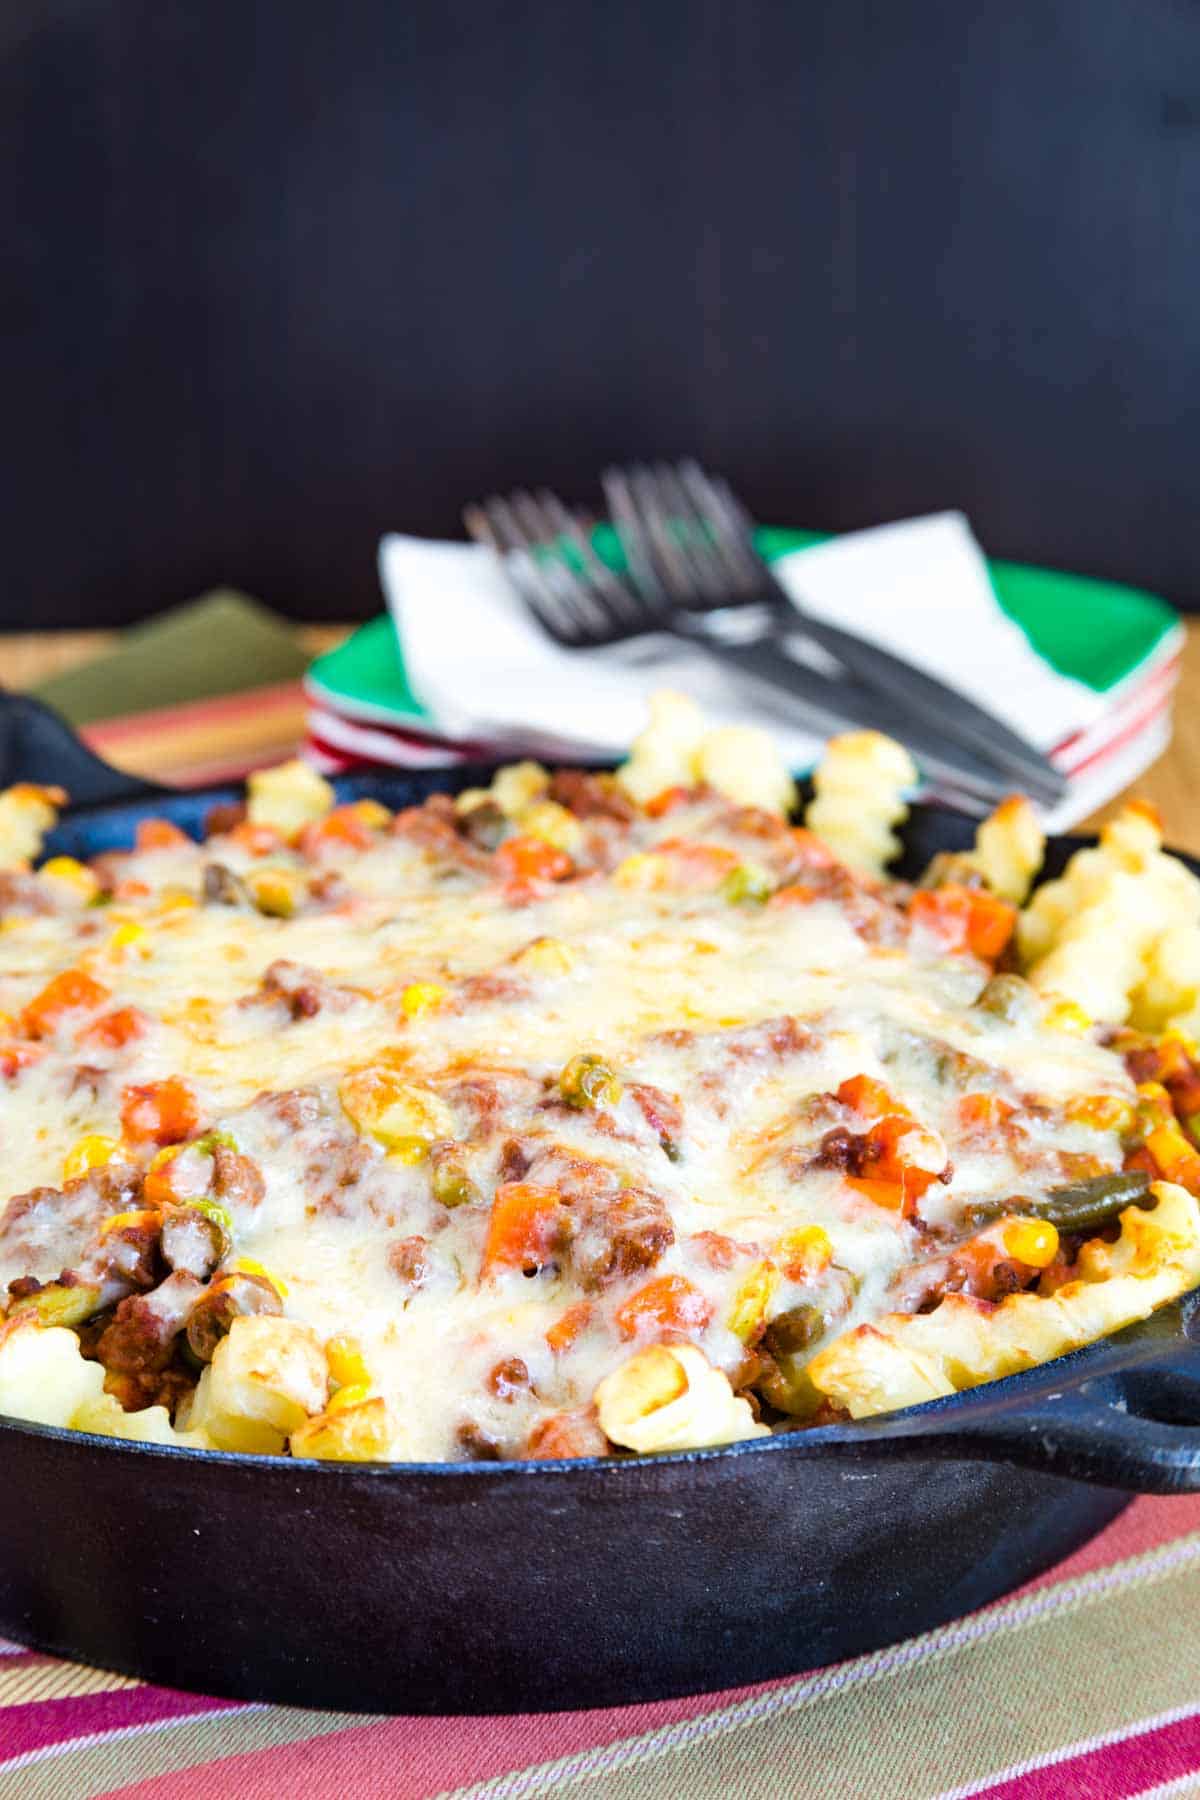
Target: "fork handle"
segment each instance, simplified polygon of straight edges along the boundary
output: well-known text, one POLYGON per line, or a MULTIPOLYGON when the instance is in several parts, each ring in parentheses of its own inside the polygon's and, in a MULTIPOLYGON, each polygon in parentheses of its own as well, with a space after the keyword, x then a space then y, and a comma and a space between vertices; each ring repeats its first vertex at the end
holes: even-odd
POLYGON ((835 682, 788 657, 777 642, 762 639, 745 645, 717 644, 695 632, 679 632, 725 671, 735 670, 786 698, 797 719, 823 736, 851 725, 870 726, 884 731, 906 744, 930 779, 953 786, 992 804, 1009 792, 1009 784, 998 777, 995 765, 949 745, 936 731, 926 731, 903 709, 878 692, 842 679, 835 682))
POLYGON ((1067 780, 1030 744, 991 714, 959 696, 940 681, 892 653, 807 613, 782 594, 775 613, 784 629, 791 628, 834 656, 859 682, 901 702, 905 713, 911 708, 915 715, 936 720, 939 733, 979 753, 993 765, 1019 780, 1033 797, 1051 804, 1063 797, 1067 780))

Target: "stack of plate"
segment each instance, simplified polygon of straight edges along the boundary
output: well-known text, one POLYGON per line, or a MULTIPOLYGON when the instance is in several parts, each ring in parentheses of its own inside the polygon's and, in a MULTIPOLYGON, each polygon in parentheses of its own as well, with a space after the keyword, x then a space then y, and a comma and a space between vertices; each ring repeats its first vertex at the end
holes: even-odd
MULTIPOLYGON (((980 583, 989 587, 986 602, 1023 632, 1024 673, 1019 658, 988 697, 993 709, 1022 729, 1035 717, 1037 742, 1070 779, 1070 790, 1051 821, 1059 830, 1082 818, 1132 781, 1166 746, 1184 633, 1171 609, 1151 595, 1113 584, 979 557, 980 583), (1037 685, 1037 707, 1028 707, 1030 681, 1037 685)), ((412 668, 429 665, 431 643, 411 640, 438 609, 403 593, 411 540, 386 539, 380 561, 391 611, 362 627, 344 645, 313 663, 306 679, 309 758, 327 772, 343 772, 368 764, 423 768, 521 751, 521 720, 468 715, 447 693, 417 692, 412 668)), ((840 565, 828 611, 841 623, 856 623, 846 573, 870 550, 873 568, 910 562, 918 542, 975 549, 964 520, 953 514, 835 540, 812 532, 765 530, 759 545, 792 586, 820 597, 836 551, 840 565)), ((888 635, 893 646, 910 655, 929 644, 926 662, 944 679, 954 679, 954 656, 961 655, 964 692, 979 675, 967 666, 977 648, 978 632, 943 628, 932 608, 914 638, 911 619, 920 602, 908 591, 909 643, 898 629, 888 635)), ((788 746, 798 774, 813 760, 818 746, 791 732, 788 746)), ((881 614, 864 585, 861 625, 868 635, 881 614)), ((528 749, 544 748, 546 735, 531 718, 528 749)), ((961 610, 947 602, 947 623, 968 613, 965 600, 961 610)), ((480 674, 463 663, 463 687, 480 674)), ((595 754, 595 745, 579 744, 580 755, 595 754)))

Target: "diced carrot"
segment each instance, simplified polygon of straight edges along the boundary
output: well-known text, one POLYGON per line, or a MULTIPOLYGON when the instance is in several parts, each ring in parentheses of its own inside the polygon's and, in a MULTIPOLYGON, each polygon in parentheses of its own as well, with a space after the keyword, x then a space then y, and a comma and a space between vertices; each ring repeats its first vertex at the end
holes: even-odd
POLYGON ((113 900, 120 902, 147 897, 151 891, 149 884, 136 878, 123 878, 115 883, 113 890, 113 900))
POLYGON ((913 896, 909 909, 909 919, 920 924, 949 952, 967 951, 983 960, 996 961, 1011 939, 1016 919, 1016 909, 992 894, 954 884, 932 890, 920 890, 913 896))
POLYGON ((574 865, 566 852, 534 836, 519 834, 503 842, 495 852, 494 861, 499 875, 507 883, 523 887, 535 882, 556 882, 571 874, 574 865))
POLYGON ((522 1456, 529 1459, 570 1459, 604 1454, 610 1448, 592 1410, 581 1409, 552 1415, 535 1425, 529 1435, 522 1456))
POLYGON ((111 1048, 122 1048, 145 1032, 150 1022, 148 1016, 136 1007, 127 1006, 106 1013, 78 1034, 77 1041, 82 1045, 111 1048))
POLYGON ((545 1339, 550 1349, 557 1354, 569 1348, 590 1322, 593 1309, 589 1302, 583 1301, 570 1306, 545 1332, 545 1339))
POLYGON ((361 851, 369 849, 374 841, 372 831, 353 804, 336 807, 321 819, 304 827, 299 837, 299 848, 305 856, 315 859, 326 849, 350 849, 361 851))
POLYGON ((646 802, 643 809, 647 816, 655 819, 665 816, 688 802, 691 796, 691 790, 681 784, 666 788, 646 802))
POLYGON ((899 1181, 872 1178, 848 1176, 846 1180, 848 1185, 876 1205, 888 1210, 900 1212, 904 1210, 905 1197, 903 1183, 899 1181))
POLYGON ((126 1087, 122 1092, 121 1119, 124 1135, 131 1143, 167 1145, 184 1141, 198 1130, 201 1118, 196 1096, 188 1084, 178 1077, 169 1077, 164 1080, 126 1087))
POLYGON ((21 1025, 25 1035, 36 1038, 51 1034, 65 1015, 76 1010, 97 1010, 110 996, 110 991, 82 969, 67 969, 56 975, 24 1009, 21 1015, 21 1025))
POLYGON ((481 1278, 486 1279, 505 1269, 539 1270, 553 1260, 561 1233, 564 1214, 563 1204, 556 1189, 523 1182, 509 1182, 497 1186, 491 1209, 481 1265, 481 1278))
POLYGON ((893 1113, 876 1122, 867 1133, 864 1147, 863 1166, 869 1180, 874 1178, 901 1185, 903 1211, 908 1216, 923 1193, 938 1177, 937 1171, 925 1168, 914 1159, 910 1142, 909 1154, 905 1154, 905 1141, 916 1138, 918 1147, 923 1133, 908 1115, 893 1113))
POLYGON ((172 822, 164 818, 150 818, 138 822, 135 837, 135 846, 137 851, 178 848, 189 845, 192 841, 183 831, 172 822))
POLYGON ((737 1260, 747 1254, 746 1248, 726 1235, 710 1230, 694 1234, 689 1241, 711 1269, 726 1270, 732 1267, 737 1260))
POLYGON ((208 1193, 213 1167, 204 1149, 206 1140, 200 1139, 196 1145, 170 1145, 158 1151, 151 1159, 144 1178, 143 1199, 149 1205, 160 1207, 185 1201, 201 1199, 208 1193))
POLYGON ((969 891, 968 918, 968 945, 973 954, 982 960, 993 962, 1002 955, 1012 937, 1016 922, 1016 908, 991 894, 969 891))
POLYGON ((1185 1076, 1170 1076, 1169 1089, 1177 1116, 1195 1134, 1197 1130, 1197 1120, 1200 1115, 1200 1072, 1192 1072, 1185 1076))
POLYGON ((0 1047, 0 1078, 10 1080, 22 1069, 31 1065, 41 1059, 45 1052, 41 1049, 29 1043, 2 1043, 0 1047))
POLYGON ((263 856, 275 853, 282 847, 284 841, 282 836, 273 826, 244 820, 234 826, 228 834, 230 841, 254 856, 263 856))
POLYGON ((626 1300, 615 1312, 615 1322, 622 1337, 627 1338, 651 1331, 700 1331, 706 1326, 712 1315, 712 1305, 688 1279, 676 1274, 666 1274, 651 1280, 626 1300))
POLYGON ((1064 1105, 1064 1115, 1069 1122, 1084 1125, 1098 1130, 1128 1132, 1132 1124, 1135 1110, 1133 1104, 1120 1095, 1097 1093, 1069 1099, 1064 1105))
POLYGON ((903 1114, 890 1113, 872 1125, 866 1135, 864 1158, 884 1179, 899 1179, 905 1165, 901 1152, 902 1141, 913 1132, 912 1120, 903 1114))
POLYGON ((820 897, 817 890, 811 886, 800 883, 791 883, 777 890, 767 901, 768 908, 780 908, 794 906, 809 905, 820 897))
POLYGON ((793 827, 790 833, 791 839, 807 864, 814 868, 829 868, 835 866, 837 859, 827 845, 812 832, 804 827, 793 827))
POLYGON ((1014 1106, 998 1095, 980 1092, 965 1095, 958 1101, 957 1110, 959 1123, 967 1130, 993 1130, 1001 1126, 1015 1111, 1014 1106))
POLYGON ((160 1208, 178 1202, 183 1196, 177 1193, 171 1177, 171 1162, 155 1166, 153 1163, 146 1173, 143 1186, 143 1194, 146 1201, 152 1206, 160 1208))
POLYGON ((739 866, 741 859, 736 852, 723 846, 685 838, 670 838, 655 846, 655 853, 669 859, 673 886, 686 888, 716 888, 739 866))
POLYGON ((1155 804, 1147 798, 1139 796, 1123 803, 1125 810, 1139 814, 1151 824, 1157 833, 1161 836, 1164 830, 1164 824, 1161 812, 1155 804))
POLYGON ((909 909, 909 917, 912 922, 920 925, 935 938, 943 949, 958 952, 967 948, 967 915, 966 890, 957 886, 947 886, 936 890, 919 890, 913 895, 909 909))
POLYGON ((1187 1074, 1192 1066, 1184 1045, 1177 1037, 1163 1035, 1153 1046, 1153 1055, 1155 1066, 1152 1079, 1164 1084, 1187 1074))
POLYGON ((905 1109, 881 1082, 864 1074, 859 1074, 845 1080, 838 1086, 836 1098, 864 1118, 884 1115, 904 1115, 905 1109))
POLYGON ((1182 1186, 1194 1195, 1200 1195, 1200 1155, 1184 1135, 1177 1123, 1173 1120, 1149 1134, 1145 1146, 1160 1175, 1167 1180, 1182 1186))

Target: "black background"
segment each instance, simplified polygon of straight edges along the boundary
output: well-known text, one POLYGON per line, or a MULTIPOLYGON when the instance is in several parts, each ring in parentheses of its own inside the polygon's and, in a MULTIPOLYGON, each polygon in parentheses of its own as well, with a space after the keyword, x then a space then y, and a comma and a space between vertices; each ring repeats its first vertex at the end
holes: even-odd
POLYGON ((548 481, 584 499, 607 458, 692 450, 730 475, 761 518, 842 528, 944 505, 965 507, 992 552, 1130 580, 1200 604, 1195 504, 1200 326, 1200 8, 1191 0, 834 0, 819 4, 412 0, 8 1, 0 17, 0 367, 6 435, 0 623, 11 628, 128 619, 227 580, 299 615, 365 614, 378 608, 374 542, 384 527, 453 534, 462 500, 517 481, 548 481))

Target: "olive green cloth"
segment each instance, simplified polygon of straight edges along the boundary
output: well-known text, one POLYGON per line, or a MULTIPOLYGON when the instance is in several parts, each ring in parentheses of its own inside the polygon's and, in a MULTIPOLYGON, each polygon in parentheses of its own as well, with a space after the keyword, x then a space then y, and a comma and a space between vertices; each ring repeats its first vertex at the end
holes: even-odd
POLYGON ((229 589, 219 589, 191 602, 173 608, 125 632, 118 649, 39 683, 32 691, 77 726, 300 679, 309 660, 291 624, 251 598, 229 589))

